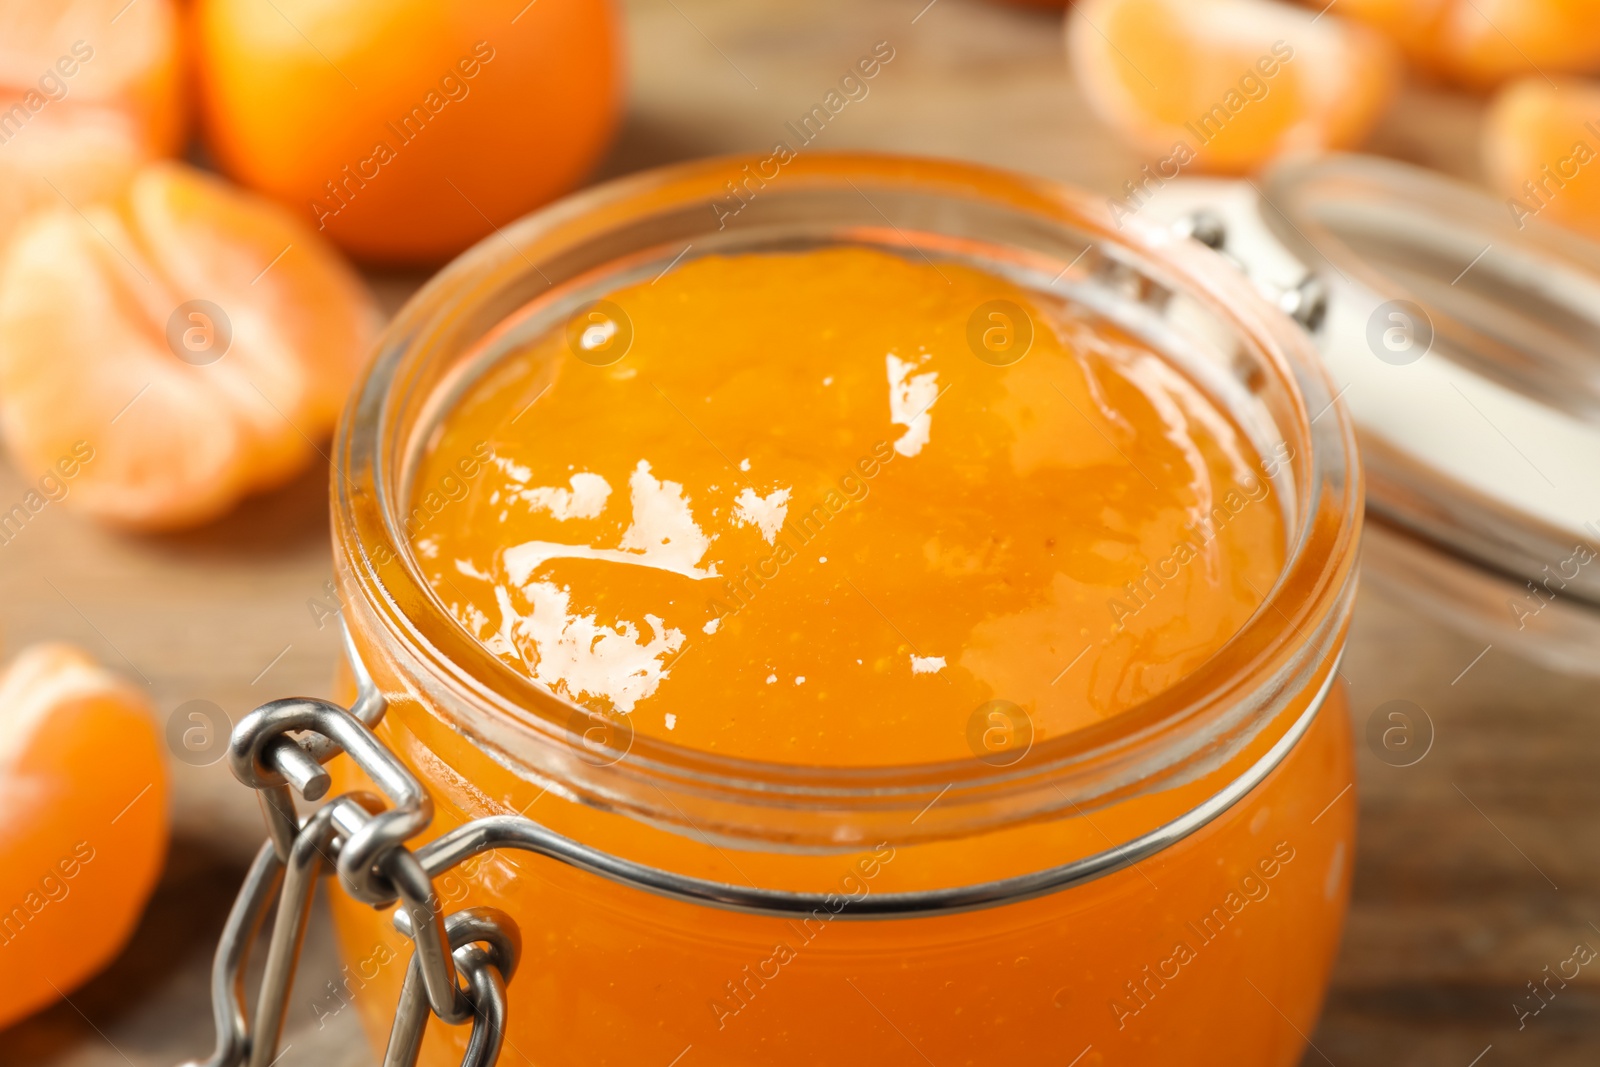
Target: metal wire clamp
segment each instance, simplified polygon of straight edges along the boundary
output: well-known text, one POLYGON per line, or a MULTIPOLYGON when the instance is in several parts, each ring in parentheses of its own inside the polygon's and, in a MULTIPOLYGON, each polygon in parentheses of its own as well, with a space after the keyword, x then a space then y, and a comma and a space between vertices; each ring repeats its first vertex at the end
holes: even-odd
POLYGON ((210 986, 217 1037, 212 1057, 181 1067, 269 1067, 274 1062, 317 878, 331 869, 351 896, 378 907, 395 906, 394 926, 414 943, 383 1067, 414 1067, 428 1019, 435 1016, 449 1025, 473 1024, 462 1067, 489 1067, 499 1058, 507 1016, 506 988, 520 954, 520 932, 510 916, 490 908, 471 908, 445 916, 433 879, 483 853, 505 848, 529 851, 646 892, 722 909, 787 918, 819 915, 850 921, 944 915, 1013 903, 1071 888, 1138 863, 1200 829, 1232 807, 1278 766, 1314 722, 1337 676, 1337 658, 1320 688, 1288 729, 1240 775, 1196 807, 1116 847, 1029 874, 953 888, 874 894, 841 902, 837 894, 796 892, 712 882, 642 865, 563 836, 523 816, 489 816, 465 824, 412 851, 405 843, 431 824, 432 802, 421 783, 373 733, 386 703, 346 636, 347 655, 358 684, 358 699, 350 709, 319 699, 291 698, 267 703, 240 720, 231 737, 229 759, 234 775, 257 791, 268 830, 225 924, 214 959, 210 986), (385 795, 358 792, 341 795, 303 819, 297 814, 294 793, 309 802, 323 797, 331 781, 322 765, 343 752, 385 795), (248 1009, 244 978, 248 955, 274 901, 277 905, 254 1011, 248 1009))
POLYGON ((488 1067, 498 1059, 506 1021, 506 984, 515 969, 521 938, 512 918, 494 909, 468 909, 446 917, 432 879, 448 865, 427 869, 405 843, 432 822, 432 801, 417 779, 371 731, 383 715, 384 701, 351 649, 360 695, 352 709, 308 697, 277 700, 259 707, 236 724, 228 755, 234 775, 257 791, 268 832, 229 915, 214 958, 210 985, 217 1038, 212 1056, 184 1067, 269 1067, 275 1060, 317 879, 332 869, 351 896, 380 908, 396 904, 395 924, 414 944, 384 1067, 413 1067, 430 1015, 452 1024, 473 1023, 463 1067, 488 1067), (323 798, 331 781, 322 765, 343 752, 386 794, 383 798, 360 792, 341 795, 302 819, 297 813, 294 793, 307 802, 323 798), (251 949, 275 901, 265 965, 253 1012, 247 1004, 244 975, 251 949))

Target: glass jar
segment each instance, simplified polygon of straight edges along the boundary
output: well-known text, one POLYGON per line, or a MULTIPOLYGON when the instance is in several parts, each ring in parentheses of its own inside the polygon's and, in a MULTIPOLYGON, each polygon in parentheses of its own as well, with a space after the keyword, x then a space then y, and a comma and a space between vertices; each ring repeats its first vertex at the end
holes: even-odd
MULTIPOLYGON (((436 815, 419 842, 484 815, 522 816, 632 868, 821 897, 805 913, 656 895, 589 870, 502 848, 435 880, 447 910, 487 904, 511 914, 523 933, 503 1054, 546 1065, 906 1063, 1029 1064, 1294 1064, 1315 1022, 1346 909, 1355 814, 1349 723, 1338 673, 1356 577, 1362 494, 1353 433, 1303 332, 1219 255, 1168 229, 1112 220, 1099 201, 1053 183, 962 164, 859 155, 701 161, 616 181, 560 202, 497 233, 435 277, 397 316, 342 422, 335 453, 333 542, 351 648, 388 704, 378 734, 431 792, 436 815), (1228 409, 1255 443, 1285 511, 1286 565, 1258 611, 1212 658, 1165 693, 1099 725, 993 757, 919 765, 812 767, 725 758, 638 735, 555 697, 490 653, 452 619, 419 574, 411 541, 464 487, 413 485, 417 460, 452 401, 500 357, 622 285, 655 277, 683 257, 844 244, 962 262, 1005 275, 1046 301, 1082 305, 1153 345, 1228 409)), ((340 948, 363 989, 355 999, 377 1044, 387 1035, 409 950, 385 914, 332 893, 340 948)), ((432 1025, 421 1062, 459 1063, 467 1029, 432 1025)), ((334 761, 336 789, 370 788, 346 759, 334 761)))

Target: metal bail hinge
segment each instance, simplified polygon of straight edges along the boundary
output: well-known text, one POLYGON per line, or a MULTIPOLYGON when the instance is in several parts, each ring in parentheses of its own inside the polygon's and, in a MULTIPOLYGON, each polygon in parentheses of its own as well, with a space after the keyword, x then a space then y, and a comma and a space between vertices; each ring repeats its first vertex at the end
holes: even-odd
POLYGON ((1265 282, 1251 272, 1250 267, 1227 247, 1227 223, 1222 214, 1214 210, 1202 208, 1172 224, 1173 232, 1196 240, 1224 256, 1249 278, 1261 293, 1309 332, 1317 334, 1325 321, 1329 298, 1328 287, 1317 274, 1308 270, 1293 287, 1285 289, 1265 282))
POLYGON ((350 709, 319 699, 291 698, 266 703, 243 718, 232 733, 229 756, 234 776, 258 791, 268 830, 227 920, 213 961, 211 993, 218 1042, 210 1058, 183 1067, 270 1067, 276 1056, 317 879, 331 866, 353 897, 378 907, 396 905, 395 926, 414 943, 385 1064, 413 1067, 430 1013, 453 1025, 473 1021, 464 1065, 488 1067, 496 1062, 505 1036, 507 983, 514 971, 520 947, 519 931, 509 916, 491 909, 470 909, 445 917, 432 875, 405 844, 432 822, 431 799, 418 781, 372 731, 383 716, 385 702, 345 634, 347 653, 358 684, 358 699, 350 709), (386 796, 358 793, 341 795, 302 819, 296 811, 294 793, 307 802, 323 798, 331 782, 322 765, 341 753, 349 756, 386 796), (250 951, 275 900, 277 907, 270 931, 266 962, 253 1013, 247 1010, 244 974, 250 951))

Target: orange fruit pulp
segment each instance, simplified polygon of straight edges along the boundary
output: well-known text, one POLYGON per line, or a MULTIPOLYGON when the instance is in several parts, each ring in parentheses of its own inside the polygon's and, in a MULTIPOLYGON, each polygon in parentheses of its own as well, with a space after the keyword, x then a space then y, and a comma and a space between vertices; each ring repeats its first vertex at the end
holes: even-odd
POLYGON ((111 961, 131 935, 162 869, 168 837, 167 771, 148 701, 81 651, 66 645, 36 645, 24 651, 0 674, 0 795, 4 800, 0 831, 0 986, 0 1028, 67 995, 111 961))
MULTIPOLYGON (((67 479, 59 497, 65 506, 127 527, 170 528, 212 520, 247 494, 280 485, 314 460, 378 329, 378 315, 361 280, 326 242, 276 205, 177 162, 161 161, 141 167, 116 199, 77 211, 65 205, 30 217, 0 260, 0 405, 7 445, 24 472, 57 470, 67 479)), ((12 534, 30 515, 13 507, 5 529, 12 534)))
MULTIPOLYGON (((1512 77, 1590 71, 1600 67, 1600 4, 1593 0, 1344 0, 1337 9, 1348 17, 1368 23, 1395 38, 1412 62, 1432 73, 1468 86, 1489 87, 1512 77)), ((1326 0, 1305 0, 1309 7, 1322 9, 1326 0)))
POLYGON ((181 146, 185 127, 177 15, 170 0, 149 0, 132 6, 124 0, 76 0, 46 3, 29 0, 0 1, 0 245, 29 211, 72 205, 79 208, 115 194, 142 161, 175 152, 181 146))
MULTIPOLYGON (((444 414, 415 475, 410 547, 448 612, 488 649, 550 691, 647 735, 699 751, 806 767, 862 767, 990 757, 1026 732, 1035 744, 1112 718, 1167 688, 1217 652, 1257 608, 1284 563, 1285 529, 1271 465, 1223 408, 1156 351, 1075 305, 1050 303, 986 271, 849 248, 690 260, 495 363, 444 414), (1022 359, 993 359, 987 329, 1016 330, 996 342, 1022 359)), ((1342 917, 1353 819, 1349 806, 1318 814, 1351 781, 1349 742, 1339 694, 1281 767, 1228 815, 1141 865, 1028 903, 937 919, 806 924, 669 902, 537 859, 497 853, 439 879, 448 906, 499 905, 522 922, 526 954, 514 983, 506 1056, 544 1063, 814 1064, 854 1055, 887 1062, 1062 1063, 1168 1063, 1177 1050, 1203 1064, 1291 1064, 1314 1020, 1342 917)), ((825 890, 858 875, 876 892, 985 881, 1104 849, 1137 819, 1130 808, 929 844, 867 846, 818 855, 713 844, 565 802, 513 774, 413 702, 392 704, 382 732, 436 794, 436 831, 483 814, 521 812, 600 847, 720 881, 825 890)), ((381 915, 334 895, 340 938, 359 985, 348 990, 376 1035, 386 1030, 407 952, 381 915)), ((466 1030, 433 1026, 424 1062, 459 1059, 466 1030)), ((1216 787, 1204 782, 1176 795, 1192 806, 1216 787)), ((341 787, 359 783, 340 760, 341 787)))
POLYGON ((1151 168, 1163 179, 1187 169, 1236 173, 1251 171, 1284 154, 1349 147, 1360 143, 1388 106, 1397 86, 1396 50, 1380 34, 1325 11, 1320 15, 1273 0, 1216 0, 1200 5, 1174 0, 1082 0, 1066 19, 1069 53, 1077 83, 1098 116, 1134 146, 1157 157, 1151 168))

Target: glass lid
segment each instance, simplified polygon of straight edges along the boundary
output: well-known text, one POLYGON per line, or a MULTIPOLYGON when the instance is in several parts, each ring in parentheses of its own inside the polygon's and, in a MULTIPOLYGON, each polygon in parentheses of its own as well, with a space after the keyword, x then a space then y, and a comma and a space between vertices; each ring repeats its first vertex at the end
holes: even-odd
POLYGON ((1319 345, 1360 432, 1370 511, 1409 532, 1525 583, 1546 599, 1571 597, 1600 607, 1600 573, 1591 544, 1600 541, 1600 245, 1536 219, 1517 219, 1507 204, 1482 191, 1431 171, 1388 160, 1346 154, 1280 165, 1253 189, 1260 220, 1295 259, 1321 277, 1331 295, 1319 345))

